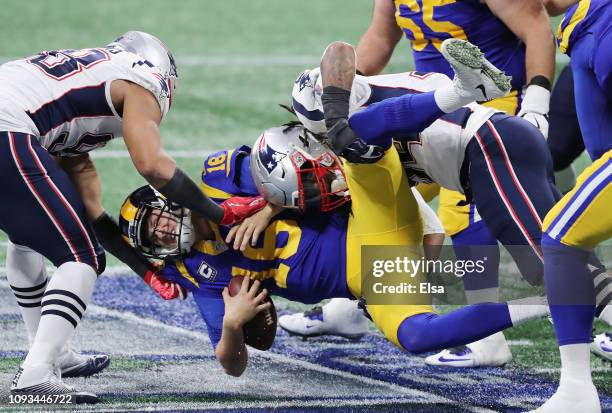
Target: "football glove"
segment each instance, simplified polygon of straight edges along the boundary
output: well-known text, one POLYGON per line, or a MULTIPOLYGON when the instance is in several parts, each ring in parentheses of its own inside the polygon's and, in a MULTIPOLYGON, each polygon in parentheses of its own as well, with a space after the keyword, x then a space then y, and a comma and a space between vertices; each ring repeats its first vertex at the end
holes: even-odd
POLYGON ((183 299, 187 299, 187 290, 179 284, 168 280, 159 274, 159 269, 153 268, 146 273, 143 279, 145 283, 151 287, 163 300, 170 300, 178 298, 183 299))
POLYGON ((517 116, 521 117, 530 122, 540 130, 546 140, 548 137, 549 122, 548 120, 549 104, 551 92, 544 87, 532 84, 528 86, 525 92, 520 111, 517 116))
POLYGON ((223 208, 223 217, 219 224, 222 225, 233 225, 252 215, 262 209, 268 203, 260 196, 255 197, 233 197, 228 199, 221 203, 221 207, 223 208))
POLYGON ((354 142, 345 149, 341 154, 348 162, 353 163, 371 164, 377 162, 384 154, 384 150, 382 147, 375 145, 367 145, 361 138, 357 138, 354 142))

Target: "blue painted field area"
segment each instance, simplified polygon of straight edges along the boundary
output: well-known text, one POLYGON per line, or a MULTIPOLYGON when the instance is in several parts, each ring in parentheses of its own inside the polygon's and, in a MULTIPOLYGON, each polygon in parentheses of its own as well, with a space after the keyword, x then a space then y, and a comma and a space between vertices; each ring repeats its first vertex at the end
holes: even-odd
MULTIPOLYGON (((190 299, 184 302, 164 302, 158 299, 135 276, 102 276, 96 288, 92 305, 75 341, 75 347, 88 352, 108 352, 113 358, 111 368, 90 380, 73 379, 69 382, 81 389, 96 392, 103 397, 103 404, 87 407, 82 411, 171 411, 179 409, 193 411, 213 410, 240 411, 339 411, 470 412, 521 412, 535 407, 552 394, 556 385, 556 376, 519 367, 469 370, 432 368, 425 366, 421 358, 399 351, 374 332, 361 341, 351 341, 340 338, 302 340, 280 331, 270 352, 252 351, 248 371, 240 378, 227 377, 218 366, 197 309, 190 299)), ((0 372, 0 401, 7 400, 8 384, 27 346, 17 310, 5 281, 0 279, 0 328, 7 343, 2 345, 0 372)), ((612 397, 602 394, 602 402, 608 411, 612 411, 612 397)), ((287 303, 278 301, 278 308, 282 312, 287 303)))

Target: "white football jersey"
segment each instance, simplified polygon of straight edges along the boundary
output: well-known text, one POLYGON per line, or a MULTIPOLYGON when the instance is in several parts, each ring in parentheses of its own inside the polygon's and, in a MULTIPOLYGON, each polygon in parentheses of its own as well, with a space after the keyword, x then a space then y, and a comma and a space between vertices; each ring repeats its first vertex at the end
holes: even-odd
MULTIPOLYGON (((464 158, 467 145, 477 130, 497 111, 474 103, 449 114, 445 114, 420 133, 413 136, 394 137, 394 144, 409 178, 414 182, 437 183, 443 187, 463 193, 460 178, 460 171, 464 158)), ((350 105, 350 115, 364 109, 369 105, 385 99, 412 93, 428 92, 452 83, 445 74, 432 73, 407 72, 403 73, 365 77, 356 75, 351 94, 350 105)), ((300 120, 310 129, 319 133, 325 132, 321 99, 322 89, 319 69, 303 72, 297 80, 293 90, 293 105, 300 120)))
POLYGON ((159 104, 163 116, 168 112, 172 97, 167 80, 148 62, 137 55, 115 47, 74 50, 46 51, 27 58, 6 63, 0 66, 0 131, 24 132, 38 136, 42 146, 55 156, 74 156, 105 145, 109 140, 122 135, 122 119, 113 106, 110 94, 110 86, 113 80, 121 79, 133 82, 152 92, 159 104))

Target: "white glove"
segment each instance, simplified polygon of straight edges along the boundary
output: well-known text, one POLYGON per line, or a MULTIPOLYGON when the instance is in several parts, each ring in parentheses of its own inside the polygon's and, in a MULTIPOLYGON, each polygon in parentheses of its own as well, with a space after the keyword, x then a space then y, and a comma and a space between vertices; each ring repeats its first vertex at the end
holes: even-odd
POLYGON ((521 117, 530 122, 540 130, 546 140, 548 137, 549 122, 548 120, 549 104, 551 93, 548 89, 537 85, 529 85, 525 91, 520 111, 517 116, 521 117))

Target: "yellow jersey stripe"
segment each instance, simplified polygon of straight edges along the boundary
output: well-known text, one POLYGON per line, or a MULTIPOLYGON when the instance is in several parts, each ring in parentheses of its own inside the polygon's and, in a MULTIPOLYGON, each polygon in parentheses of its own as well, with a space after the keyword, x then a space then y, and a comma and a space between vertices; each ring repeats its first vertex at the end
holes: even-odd
POLYGON ((576 10, 572 16, 570 21, 567 25, 564 30, 562 28, 564 24, 565 18, 559 23, 557 34, 557 38, 561 40, 559 44, 559 51, 566 54, 569 47, 569 41, 572 33, 575 28, 587 15, 589 10, 590 4, 590 0, 581 0, 576 10))
POLYGON ((206 195, 211 198, 222 199, 228 199, 232 197, 233 195, 231 194, 216 188, 210 186, 203 182, 200 182, 200 188, 202 192, 206 195))
POLYGON ((199 283, 195 280, 187 270, 183 261, 184 260, 180 260, 176 262, 176 266, 179 271, 183 277, 190 281, 192 283, 197 287, 199 287, 199 283))

